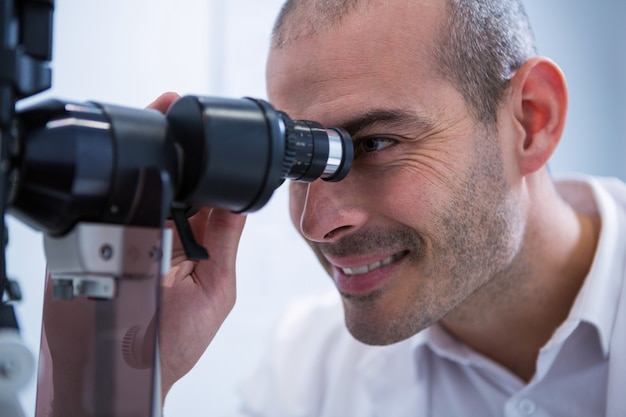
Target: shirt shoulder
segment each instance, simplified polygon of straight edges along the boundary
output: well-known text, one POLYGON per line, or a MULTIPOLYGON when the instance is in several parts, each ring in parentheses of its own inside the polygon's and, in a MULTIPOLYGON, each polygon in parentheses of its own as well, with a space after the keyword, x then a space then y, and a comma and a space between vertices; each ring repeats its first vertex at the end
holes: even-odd
POLYGON ((415 409, 412 401, 407 398, 405 390, 413 390, 415 381, 414 352, 417 336, 402 342, 387 346, 369 346, 354 339, 345 326, 343 308, 339 294, 334 291, 325 295, 300 299, 292 304, 276 327, 268 349, 256 371, 242 387, 242 405, 241 416, 273 416, 326 417, 342 415, 372 415, 376 409, 393 410, 393 406, 385 403, 392 402, 415 409), (401 402, 396 396, 403 396, 401 402))
POLYGON ((267 416, 323 416, 322 409, 329 393, 333 391, 333 385, 337 384, 341 374, 355 372, 351 369, 367 348, 352 338, 343 323, 343 313, 340 299, 336 293, 329 293, 324 295, 299 299, 291 304, 276 326, 266 351, 258 368, 242 386, 242 415, 267 416), (350 356, 350 360, 341 360, 350 356))

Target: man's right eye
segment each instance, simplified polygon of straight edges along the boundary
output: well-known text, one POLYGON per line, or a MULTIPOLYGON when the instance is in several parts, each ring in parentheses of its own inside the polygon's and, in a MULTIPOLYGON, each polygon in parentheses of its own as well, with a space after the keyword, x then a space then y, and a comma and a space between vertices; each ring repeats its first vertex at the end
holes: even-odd
POLYGON ((355 157, 359 157, 367 155, 373 155, 382 150, 397 143, 394 139, 382 137, 374 137, 367 137, 359 139, 354 141, 355 157))

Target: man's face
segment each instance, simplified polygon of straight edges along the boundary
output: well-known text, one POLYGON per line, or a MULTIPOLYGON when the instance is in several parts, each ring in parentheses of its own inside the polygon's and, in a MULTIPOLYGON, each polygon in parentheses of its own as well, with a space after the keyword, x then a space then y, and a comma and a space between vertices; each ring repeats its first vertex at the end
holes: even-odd
POLYGON ((270 102, 293 118, 315 120, 327 126, 341 126, 352 134, 355 145, 355 159, 349 175, 341 182, 291 183, 290 188, 290 211, 292 220, 330 274, 342 296, 347 326, 356 338, 370 344, 389 344, 406 338, 448 315, 460 314, 469 297, 508 268, 520 246, 522 226, 516 208, 517 204, 508 184, 500 139, 494 127, 487 129, 472 118, 462 98, 452 85, 438 76, 430 51, 434 44, 434 28, 442 13, 441 6, 421 5, 418 13, 414 3, 402 6, 382 2, 347 15, 338 27, 322 32, 311 39, 297 40, 270 53, 267 76, 270 102))

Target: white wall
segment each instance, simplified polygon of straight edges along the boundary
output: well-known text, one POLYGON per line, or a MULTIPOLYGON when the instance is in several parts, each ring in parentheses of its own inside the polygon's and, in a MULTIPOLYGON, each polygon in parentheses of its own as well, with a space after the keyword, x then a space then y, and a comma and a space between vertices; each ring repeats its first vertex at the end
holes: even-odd
MULTIPOLYGON (((282 0, 106 0, 57 0, 54 47, 54 88, 47 95, 76 100, 96 100, 141 107, 166 90, 190 93, 238 97, 247 96, 264 97, 264 63, 270 29, 282 0)), ((239 293, 237 306, 196 368, 173 388, 166 404, 166 415, 188 417, 224 414, 236 405, 235 384, 257 361, 268 329, 289 301, 298 295, 330 288, 329 282, 309 251, 296 235, 287 220, 286 195, 282 187, 263 211, 249 217, 242 241, 239 259, 239 293)), ((626 121, 626 53, 623 41, 624 2, 605 0, 583 2, 526 0, 542 54, 552 56, 563 68, 571 84, 571 112, 564 140, 552 163, 553 172, 577 170, 626 178, 626 121)), ((23 336, 33 352, 38 352, 44 267, 45 263, 39 234, 9 217, 10 243, 8 251, 8 272, 22 284, 25 299, 18 309, 23 336)), ((34 381, 21 399, 29 417, 34 414, 34 381)))
POLYGON ((598 175, 610 175, 626 179, 626 45, 626 2, 622 0, 571 1, 563 0, 524 0, 528 14, 535 30, 539 53, 550 57, 562 67, 570 87, 570 102, 568 119, 563 138, 551 163, 553 172, 581 171, 598 175))

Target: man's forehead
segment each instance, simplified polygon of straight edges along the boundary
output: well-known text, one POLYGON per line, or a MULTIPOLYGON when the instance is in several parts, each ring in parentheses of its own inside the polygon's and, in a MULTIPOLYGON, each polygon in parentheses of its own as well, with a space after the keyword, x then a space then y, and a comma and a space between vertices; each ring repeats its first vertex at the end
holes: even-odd
POLYGON ((273 47, 270 53, 267 70, 272 82, 279 81, 283 82, 299 78, 303 81, 314 83, 333 73, 343 77, 350 77, 363 71, 375 74, 377 69, 381 70, 386 66, 397 66, 401 64, 422 65, 429 60, 435 45, 436 22, 442 13, 442 2, 420 1, 404 1, 387 2, 381 1, 367 2, 367 6, 344 17, 339 25, 326 30, 322 30, 311 36, 302 37, 279 47, 273 47))
POLYGON ((388 6, 378 6, 380 10, 354 12, 352 16, 346 17, 340 26, 308 38, 302 38, 279 48, 272 48, 267 65, 267 82, 269 99, 281 106, 288 97, 290 102, 298 97, 310 102, 317 94, 328 95, 326 88, 332 88, 334 94, 339 96, 353 94, 356 87, 366 88, 363 84, 373 80, 382 87, 392 87, 385 84, 416 83, 421 73, 433 62, 430 57, 433 46, 434 26, 431 20, 422 17, 429 25, 407 20, 401 17, 405 15, 401 9, 416 7, 412 2, 401 2, 404 6, 398 9, 388 6))

